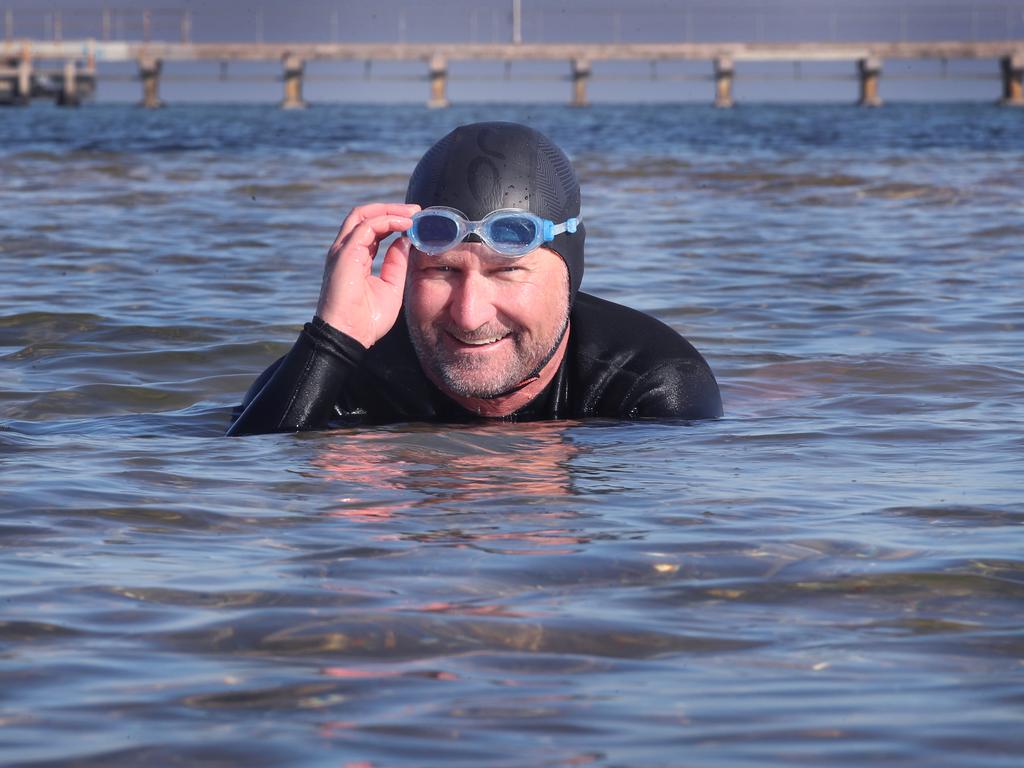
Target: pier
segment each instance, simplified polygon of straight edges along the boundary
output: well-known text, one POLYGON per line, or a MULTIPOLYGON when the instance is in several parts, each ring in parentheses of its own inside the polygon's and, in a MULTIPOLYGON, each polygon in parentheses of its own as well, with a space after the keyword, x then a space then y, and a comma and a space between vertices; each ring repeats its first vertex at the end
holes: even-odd
POLYGON ((442 108, 448 105, 449 64, 458 61, 497 61, 506 63, 528 61, 565 61, 569 104, 586 107, 594 62, 623 61, 659 62, 672 60, 708 62, 709 101, 721 109, 734 106, 733 85, 750 62, 849 62, 851 75, 859 84, 859 95, 850 99, 866 107, 882 106, 881 86, 886 61, 927 59, 945 62, 961 59, 992 60, 994 78, 1001 79, 1002 91, 992 97, 1007 106, 1024 106, 1024 40, 985 41, 778 43, 769 42, 729 43, 600 43, 574 44, 544 43, 215 43, 85 40, 8 40, 0 43, 0 104, 25 105, 35 98, 49 98, 65 106, 75 106, 95 92, 101 63, 135 62, 140 85, 140 105, 151 109, 161 106, 160 79, 166 65, 178 62, 218 62, 222 68, 233 62, 280 62, 283 109, 304 108, 303 83, 306 64, 317 61, 362 61, 368 70, 374 62, 399 61, 422 62, 428 106, 442 108))

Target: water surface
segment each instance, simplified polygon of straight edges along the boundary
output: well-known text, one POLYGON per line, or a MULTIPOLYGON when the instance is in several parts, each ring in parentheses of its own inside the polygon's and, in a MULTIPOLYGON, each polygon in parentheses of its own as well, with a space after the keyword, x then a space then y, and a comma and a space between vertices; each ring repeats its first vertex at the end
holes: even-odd
POLYGON ((1024 114, 983 105, 741 108, 659 107, 318 107, 298 114, 261 107, 175 107, 152 113, 114 106, 5 110, 0 122, 0 764, 101 765, 890 766, 1017 766, 1024 751, 1024 560, 1021 555, 1024 394, 1024 114), (649 311, 687 335, 708 358, 722 386, 727 417, 704 423, 561 422, 518 425, 407 425, 225 440, 229 411, 261 369, 289 347, 315 304, 324 252, 352 204, 402 197, 407 176, 422 151, 457 122, 499 118, 531 122, 572 155, 582 181, 589 250, 584 289, 649 311))

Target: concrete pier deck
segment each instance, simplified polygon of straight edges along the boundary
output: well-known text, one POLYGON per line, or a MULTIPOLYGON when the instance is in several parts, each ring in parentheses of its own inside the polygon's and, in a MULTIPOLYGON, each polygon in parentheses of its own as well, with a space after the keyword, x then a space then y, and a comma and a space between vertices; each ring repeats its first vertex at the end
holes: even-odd
POLYGON ((307 61, 423 61, 431 106, 447 105, 448 62, 471 60, 512 61, 566 61, 570 64, 571 103, 580 106, 587 104, 587 85, 593 63, 601 61, 628 61, 704 60, 710 62, 709 79, 714 81, 714 104, 723 107, 732 106, 732 82, 745 62, 795 62, 850 61, 861 84, 859 104, 880 106, 879 82, 886 60, 932 59, 946 61, 956 59, 987 59, 996 61, 1002 80, 1002 104, 1024 106, 1024 40, 986 41, 779 43, 751 42, 724 43, 518 44, 433 43, 425 44, 353 43, 195 43, 74 40, 56 41, 21 40, 0 42, 0 76, 0 97, 7 92, 18 98, 18 90, 12 79, 22 78, 33 61, 75 61, 86 77, 95 75, 97 63, 137 61, 146 106, 159 106, 158 81, 163 63, 181 61, 246 62, 280 61, 284 86, 283 108, 303 107, 302 78, 307 61))

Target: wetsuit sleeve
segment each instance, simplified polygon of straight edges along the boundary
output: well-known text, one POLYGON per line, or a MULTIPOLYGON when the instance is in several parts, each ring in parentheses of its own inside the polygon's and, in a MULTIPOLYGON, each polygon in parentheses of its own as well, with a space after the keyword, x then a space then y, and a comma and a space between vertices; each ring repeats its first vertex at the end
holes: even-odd
POLYGON ((623 402, 623 416, 630 418, 670 418, 693 419, 717 418, 723 415, 723 408, 719 389, 712 371, 702 359, 688 359, 663 363, 637 379, 623 402))
POLYGON ((328 325, 318 317, 306 324, 290 352, 261 376, 251 390, 241 413, 228 430, 228 436, 279 432, 292 432, 326 427, 333 415, 338 393, 362 360, 365 350, 358 342, 328 325))
POLYGON ((676 331, 650 315, 580 292, 571 316, 569 398, 569 411, 576 417, 691 419, 715 418, 722 415, 721 395, 711 368, 698 351, 676 331))

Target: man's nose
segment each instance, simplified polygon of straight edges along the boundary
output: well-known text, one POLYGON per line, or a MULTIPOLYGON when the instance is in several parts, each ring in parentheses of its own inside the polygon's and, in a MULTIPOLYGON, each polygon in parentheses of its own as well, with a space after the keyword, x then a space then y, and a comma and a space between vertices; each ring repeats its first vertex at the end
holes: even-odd
POLYGON ((470 331, 481 327, 495 319, 497 313, 494 305, 493 288, 487 278, 477 273, 467 272, 453 293, 449 309, 451 320, 462 330, 470 331))

